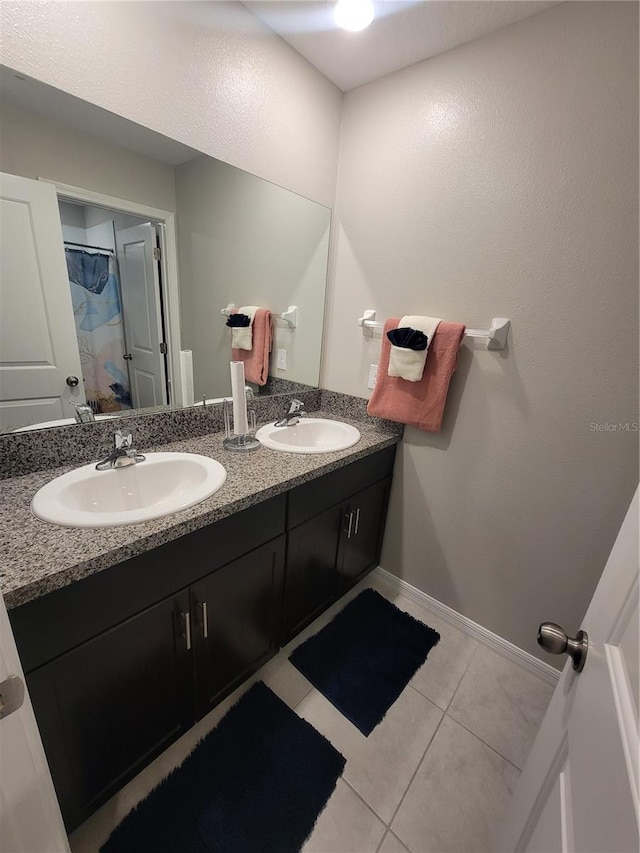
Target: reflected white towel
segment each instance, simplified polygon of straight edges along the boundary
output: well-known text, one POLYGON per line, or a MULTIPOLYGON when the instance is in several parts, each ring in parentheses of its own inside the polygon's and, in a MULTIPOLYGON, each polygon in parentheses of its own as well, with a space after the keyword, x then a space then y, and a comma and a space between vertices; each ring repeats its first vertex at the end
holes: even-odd
POLYGON ((249 351, 252 349, 253 329, 253 324, 255 313, 258 309, 258 306, 244 306, 237 309, 237 313, 249 316, 250 320, 250 325, 245 327, 232 327, 231 332, 231 344, 232 348, 240 349, 249 351))
POLYGON ((194 405, 194 392, 193 373, 192 350, 180 350, 180 368, 182 391, 182 405, 186 407, 194 405))
POLYGON ((422 377, 429 348, 441 319, 426 316, 412 315, 404 315, 400 321, 397 328, 403 328, 407 327, 421 331, 427 336, 428 344, 425 350, 418 351, 396 346, 391 343, 388 372, 388 376, 401 378, 413 382, 419 382, 422 377))

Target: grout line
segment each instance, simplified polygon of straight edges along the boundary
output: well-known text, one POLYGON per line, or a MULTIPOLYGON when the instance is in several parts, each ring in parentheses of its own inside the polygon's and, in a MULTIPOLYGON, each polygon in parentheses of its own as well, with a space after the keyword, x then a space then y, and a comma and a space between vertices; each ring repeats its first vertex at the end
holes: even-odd
POLYGON ((380 823, 385 827, 385 831, 383 838, 388 828, 388 824, 381 817, 356 789, 351 782, 342 775, 339 777, 341 781, 347 785, 358 798, 366 807, 367 809, 376 819, 380 823))
POLYGON ((311 693, 315 688, 314 688, 312 684, 311 683, 309 688, 301 698, 293 705, 291 709, 295 711, 298 707, 311 693))
POLYGON ((385 840, 389 834, 390 832, 388 826, 381 840, 376 849, 375 853, 379 853, 385 840))
MULTIPOLYGON (((440 728, 445 716, 443 712, 441 718, 421 757, 416 766, 416 768, 410 779, 406 788, 388 824, 389 829, 390 829, 417 774, 435 738, 440 728)), ((410 850, 403 840, 399 839, 406 847, 410 850)))
POLYGON ((477 739, 485 746, 517 770, 521 774, 524 769, 519 767, 511 760, 498 751, 495 747, 488 743, 479 735, 467 726, 448 713, 445 713, 444 716, 451 720, 477 739))
POLYGON ((472 662, 477 654, 481 644, 477 644, 457 685, 446 708, 445 707, 444 713, 447 714, 456 696, 459 691, 463 681, 465 677, 468 672, 472 662))

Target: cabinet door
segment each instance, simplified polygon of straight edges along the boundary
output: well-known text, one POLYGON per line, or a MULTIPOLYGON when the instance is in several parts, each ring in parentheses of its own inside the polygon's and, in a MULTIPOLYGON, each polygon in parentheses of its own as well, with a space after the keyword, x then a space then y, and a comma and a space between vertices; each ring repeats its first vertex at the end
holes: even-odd
POLYGON ((193 723, 193 698, 189 686, 191 682, 191 656, 187 649, 185 625, 189 603, 186 591, 146 610, 34 671, 26 678, 67 829, 74 828, 193 723))
POLYGON ((339 506, 335 506, 293 529, 289 533, 285 579, 283 630, 283 646, 337 598, 339 590, 336 562, 343 512, 339 506))
POLYGON ((285 543, 285 536, 281 537, 224 566, 191 587, 191 604, 194 644, 194 667, 196 686, 196 711, 198 719, 203 716, 250 675, 277 653, 281 612, 282 585, 285 543))
POLYGON ((346 591, 378 564, 382 543, 391 481, 390 478, 374 484, 351 498, 347 507, 338 560, 338 569, 341 580, 341 592, 346 591))

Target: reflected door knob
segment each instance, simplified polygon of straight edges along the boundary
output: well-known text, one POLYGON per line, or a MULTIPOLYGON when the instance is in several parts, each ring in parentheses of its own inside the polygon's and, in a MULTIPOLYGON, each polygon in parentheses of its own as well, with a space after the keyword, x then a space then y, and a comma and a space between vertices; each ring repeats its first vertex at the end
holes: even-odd
POLYGON ((541 624, 538 630, 537 642, 548 653, 557 655, 566 654, 572 658, 573 668, 576 672, 581 672, 585 664, 588 650, 588 636, 585 631, 579 630, 575 638, 570 638, 560 626, 551 622, 546 622, 541 624))
POLYGON ((78 386, 79 382, 79 379, 75 376, 71 376, 66 377, 66 384, 70 387, 74 387, 78 386))
POLYGON ((125 353, 123 356, 123 359, 128 360, 132 360, 133 356, 129 353, 125 353))

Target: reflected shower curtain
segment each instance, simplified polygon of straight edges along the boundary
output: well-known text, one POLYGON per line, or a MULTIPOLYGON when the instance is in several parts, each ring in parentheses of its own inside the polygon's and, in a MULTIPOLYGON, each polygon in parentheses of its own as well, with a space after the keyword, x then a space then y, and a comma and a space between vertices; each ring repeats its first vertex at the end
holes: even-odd
POLYGON ((121 298, 115 257, 66 248, 66 257, 80 358, 87 402, 96 414, 114 412, 132 408, 129 378, 123 358, 125 345, 121 298))

